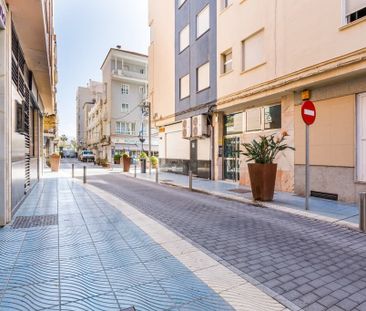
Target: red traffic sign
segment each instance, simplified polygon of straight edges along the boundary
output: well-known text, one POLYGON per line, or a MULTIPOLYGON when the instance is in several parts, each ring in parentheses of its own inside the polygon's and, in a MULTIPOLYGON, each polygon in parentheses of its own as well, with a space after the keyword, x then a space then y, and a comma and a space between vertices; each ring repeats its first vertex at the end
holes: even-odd
POLYGON ((305 101, 302 105, 301 112, 303 121, 308 125, 309 125, 313 124, 316 118, 316 109, 312 101, 305 101))

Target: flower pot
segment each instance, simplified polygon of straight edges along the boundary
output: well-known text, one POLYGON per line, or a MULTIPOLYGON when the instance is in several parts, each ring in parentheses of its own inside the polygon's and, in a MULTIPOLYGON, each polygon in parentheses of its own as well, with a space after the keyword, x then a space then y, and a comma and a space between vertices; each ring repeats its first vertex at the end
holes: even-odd
POLYGON ((60 167, 60 156, 58 155, 51 155, 50 157, 50 161, 51 171, 56 172, 58 172, 60 167))
POLYGON ((128 157, 123 157, 123 171, 125 172, 129 172, 130 168, 130 158, 128 157))
POLYGON ((249 163, 248 166, 251 185, 252 194, 254 200, 267 201, 271 201, 273 200, 275 185, 277 169, 277 164, 267 164, 249 163))

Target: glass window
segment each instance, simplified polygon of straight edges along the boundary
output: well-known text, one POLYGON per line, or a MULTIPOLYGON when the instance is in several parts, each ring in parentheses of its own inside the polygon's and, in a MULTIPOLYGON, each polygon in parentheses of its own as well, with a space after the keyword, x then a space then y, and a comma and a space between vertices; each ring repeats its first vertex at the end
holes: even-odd
POLYGON ((254 108, 256 109, 251 109, 246 111, 246 131, 259 131, 262 129, 261 122, 261 108, 254 108))
POLYGON ((197 38, 199 37, 207 31, 210 27, 209 9, 209 5, 207 5, 197 16, 196 20, 197 26, 197 35, 196 33, 197 38))
POLYGON ((222 73, 227 73, 231 71, 232 69, 232 50, 231 50, 223 54, 222 55, 222 73))
POLYGON ((210 85, 210 69, 209 62, 201 66, 197 69, 197 91, 200 91, 209 87, 210 85))
POLYGON ((264 30, 258 32, 242 42, 242 70, 244 71, 252 68, 262 64, 265 62, 264 36, 264 30))
POLYGON ((122 103, 121 106, 121 112, 126 113, 129 111, 129 104, 125 103, 122 103))
POLYGON ((122 84, 121 91, 122 94, 129 94, 129 85, 125 84, 122 84))
POLYGON ((189 46, 189 25, 186 26, 186 27, 181 30, 180 35, 180 52, 182 51, 189 46))
POLYGON ((182 99, 189 96, 190 94, 190 78, 189 74, 180 79, 179 85, 180 89, 180 99, 182 99))
POLYGON ((281 128, 281 105, 276 105, 274 106, 264 107, 264 128, 265 130, 270 129, 277 129, 281 128))
POLYGON ((186 0, 178 0, 178 8, 179 8, 184 4, 186 0))
POLYGON ((366 0, 346 0, 346 17, 347 23, 350 23, 366 16, 366 0))
POLYGON ((225 117, 224 126, 225 128, 224 129, 225 135, 235 134, 238 133, 242 133, 243 131, 243 113, 235 113, 237 114, 227 115, 225 117))
POLYGON ((232 4, 232 0, 221 0, 222 2, 222 9, 224 9, 228 7, 228 6, 232 4))

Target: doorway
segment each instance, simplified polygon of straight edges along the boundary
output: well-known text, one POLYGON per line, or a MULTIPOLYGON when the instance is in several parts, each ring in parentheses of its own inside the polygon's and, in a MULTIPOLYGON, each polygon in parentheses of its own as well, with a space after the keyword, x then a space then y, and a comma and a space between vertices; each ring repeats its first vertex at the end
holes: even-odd
POLYGON ((366 93, 362 93, 357 96, 357 181, 366 182, 366 93))
POLYGON ((233 137, 226 137, 224 140, 224 179, 231 180, 235 182, 240 181, 240 137, 237 136, 233 137))

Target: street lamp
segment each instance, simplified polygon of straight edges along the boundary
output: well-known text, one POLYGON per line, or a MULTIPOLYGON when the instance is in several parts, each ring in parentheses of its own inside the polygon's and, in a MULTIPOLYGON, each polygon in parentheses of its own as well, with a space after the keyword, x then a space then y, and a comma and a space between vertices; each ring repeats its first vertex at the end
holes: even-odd
MULTIPOLYGON (((148 115, 148 152, 149 160, 152 155, 151 146, 151 104, 149 101, 143 100, 141 104, 142 111, 142 115, 144 116, 148 115)), ((142 137, 143 141, 145 141, 145 139, 143 139, 143 136, 144 122, 142 122, 142 137)), ((149 165, 149 173, 151 176, 151 165, 149 165)))

